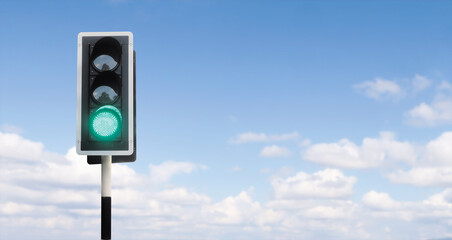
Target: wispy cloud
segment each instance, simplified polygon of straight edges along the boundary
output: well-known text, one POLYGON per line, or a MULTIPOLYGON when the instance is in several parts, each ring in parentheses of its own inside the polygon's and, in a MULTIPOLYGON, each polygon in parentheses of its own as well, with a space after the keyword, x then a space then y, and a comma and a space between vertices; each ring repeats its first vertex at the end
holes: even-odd
POLYGON ((372 81, 368 81, 352 86, 356 89, 361 92, 365 95, 370 98, 376 99, 389 98, 402 98, 405 94, 401 88, 396 82, 387 80, 381 78, 377 78, 372 81))
POLYGON ((228 117, 229 121, 233 123, 237 123, 238 122, 238 118, 236 116, 230 115, 228 117))
POLYGON ((169 181, 173 176, 179 174, 183 173, 187 174, 192 172, 197 169, 206 169, 206 167, 204 166, 197 165, 193 163, 189 162, 166 161, 158 165, 149 164, 149 170, 151 178, 152 181, 158 183, 169 181))
POLYGON ((447 81, 443 80, 438 86, 437 89, 441 91, 447 90, 445 91, 451 91, 452 89, 452 84, 451 84, 447 81))
POLYGON ((238 172, 243 171, 243 168, 239 166, 235 166, 229 169, 228 170, 228 171, 233 172, 238 172))
POLYGON ((432 85, 433 81, 427 77, 419 74, 415 74, 415 76, 409 79, 403 79, 389 80, 378 77, 371 81, 366 81, 352 86, 359 92, 370 98, 378 100, 396 100, 404 98, 411 95, 412 96, 417 94, 427 89, 432 85))
POLYGON ((431 80, 424 76, 417 74, 416 74, 412 80, 412 85, 414 93, 422 91, 426 89, 431 86, 432 82, 431 80))
POLYGON ((280 157, 287 157, 291 155, 291 151, 287 148, 286 147, 282 147, 275 145, 270 145, 272 146, 267 146, 262 149, 260 153, 260 156, 263 157, 271 158, 280 157))
POLYGON ((4 132, 9 133, 21 134, 25 131, 23 129, 19 127, 14 125, 8 124, 4 123, 6 124, 2 124, 1 128, 4 132))

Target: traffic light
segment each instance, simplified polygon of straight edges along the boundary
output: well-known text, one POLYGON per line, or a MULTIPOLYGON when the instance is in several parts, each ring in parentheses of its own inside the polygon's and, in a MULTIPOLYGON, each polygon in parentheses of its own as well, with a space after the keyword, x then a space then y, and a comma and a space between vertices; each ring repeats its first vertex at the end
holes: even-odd
POLYGON ((88 155, 88 163, 100 163, 100 156, 113 155, 113 162, 122 162, 135 161, 136 155, 135 107, 135 53, 133 49, 133 36, 131 32, 83 32, 78 35, 77 104, 77 134, 76 149, 78 154, 88 155))

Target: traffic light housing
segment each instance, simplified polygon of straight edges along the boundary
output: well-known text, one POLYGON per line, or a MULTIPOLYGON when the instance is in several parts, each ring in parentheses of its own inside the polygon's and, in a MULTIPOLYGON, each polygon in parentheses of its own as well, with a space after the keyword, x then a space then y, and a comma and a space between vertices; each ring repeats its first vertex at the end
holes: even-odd
POLYGON ((134 161, 136 157, 135 102, 135 53, 133 49, 133 36, 131 32, 83 32, 78 35, 77 103, 77 133, 76 150, 79 155, 88 155, 88 163, 97 163, 97 158, 103 155, 113 155, 113 162, 123 162, 134 161))

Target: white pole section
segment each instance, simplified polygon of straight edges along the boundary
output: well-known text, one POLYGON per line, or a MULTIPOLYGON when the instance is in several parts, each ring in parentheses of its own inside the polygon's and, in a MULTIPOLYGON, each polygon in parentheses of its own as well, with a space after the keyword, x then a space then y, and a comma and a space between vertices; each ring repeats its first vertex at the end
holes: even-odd
POLYGON ((111 197, 111 172, 112 160, 112 156, 101 156, 101 163, 102 167, 101 178, 102 176, 101 183, 101 196, 104 197, 111 197))
POLYGON ((101 196, 101 240, 111 240, 111 176, 112 156, 101 156, 101 196))

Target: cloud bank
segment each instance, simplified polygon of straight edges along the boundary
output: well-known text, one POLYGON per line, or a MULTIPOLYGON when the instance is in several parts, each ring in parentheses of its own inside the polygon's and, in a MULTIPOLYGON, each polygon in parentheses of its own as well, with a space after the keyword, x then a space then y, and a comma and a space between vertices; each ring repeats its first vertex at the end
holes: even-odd
MULTIPOLYGON (((285 177, 274 177, 268 182, 272 196, 262 201, 255 200, 253 187, 231 194, 221 200, 216 200, 191 188, 170 184, 172 177, 178 174, 196 174, 197 170, 210 171, 204 166, 189 162, 168 161, 149 165, 149 173, 139 174, 127 165, 114 164, 112 169, 113 235, 115 239, 294 239, 300 238, 345 239, 411 239, 423 236, 434 238, 447 235, 451 226, 452 189, 448 188, 420 202, 405 202, 394 199, 387 193, 370 189, 359 201, 353 200, 355 186, 360 180, 336 168, 329 168, 313 172, 300 171, 285 177), (408 230, 393 228, 398 225, 408 226, 408 230), (411 229, 423 229, 416 232, 411 229)), ((100 167, 87 165, 85 157, 78 156, 72 147, 64 156, 47 151, 42 143, 28 140, 16 134, 0 133, 0 189, 4 194, 0 194, 0 239, 94 239, 99 237, 100 223, 100 167)), ((383 152, 389 155, 388 159, 411 160, 411 150, 402 155, 392 154, 388 142, 404 149, 411 149, 403 142, 399 142, 390 134, 382 134, 379 138, 373 139, 359 147, 355 145, 350 149, 358 152, 358 159, 362 158, 361 151, 383 152)), ((450 132, 428 143, 423 164, 434 167, 448 165, 443 161, 451 154, 446 150, 438 152, 442 145, 450 142, 450 132)))

